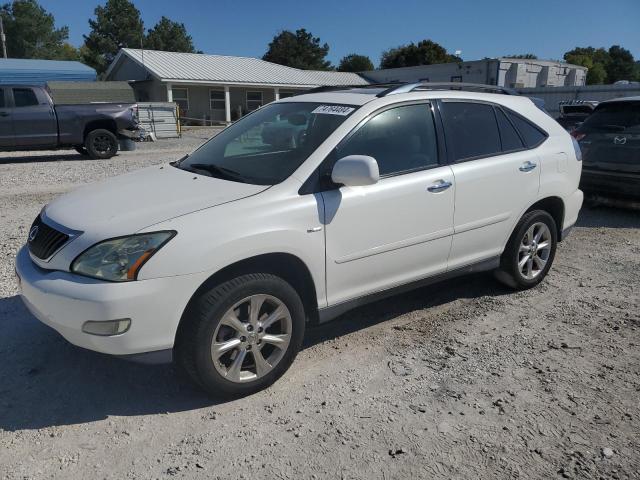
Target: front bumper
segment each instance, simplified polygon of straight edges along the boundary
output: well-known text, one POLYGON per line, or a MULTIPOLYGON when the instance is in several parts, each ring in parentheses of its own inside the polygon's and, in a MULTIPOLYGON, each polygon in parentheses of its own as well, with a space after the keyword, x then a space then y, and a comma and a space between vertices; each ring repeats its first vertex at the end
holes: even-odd
POLYGON ((42 269, 33 263, 25 246, 19 252, 16 259, 16 271, 24 303, 34 316, 57 331, 72 344, 95 351, 115 355, 128 355, 172 349, 181 316, 191 296, 206 278, 205 273, 119 283, 106 282, 84 277, 67 272, 42 269), (82 326, 87 320, 100 321, 113 320, 131 318, 131 327, 126 333, 113 336, 99 336, 83 333, 82 326))

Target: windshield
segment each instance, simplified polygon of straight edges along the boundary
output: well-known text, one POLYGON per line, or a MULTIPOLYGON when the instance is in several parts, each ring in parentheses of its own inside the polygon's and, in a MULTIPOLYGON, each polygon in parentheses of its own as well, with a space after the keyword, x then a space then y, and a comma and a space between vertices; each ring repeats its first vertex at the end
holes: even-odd
POLYGON ((640 102, 619 102, 599 106, 583 123, 581 130, 598 130, 615 132, 619 132, 627 130, 640 130, 640 102))
POLYGON ((265 185, 272 185, 281 182, 292 174, 325 139, 357 108, 343 105, 301 102, 272 103, 261 108, 227 128, 207 142, 190 155, 175 163, 174 166, 200 174, 246 183, 265 185))

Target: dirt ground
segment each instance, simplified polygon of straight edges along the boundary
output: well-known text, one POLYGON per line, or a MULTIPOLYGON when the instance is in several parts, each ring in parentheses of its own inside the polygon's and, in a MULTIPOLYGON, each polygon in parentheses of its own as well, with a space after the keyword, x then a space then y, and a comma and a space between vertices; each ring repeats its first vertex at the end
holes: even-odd
POLYGON ((200 130, 180 140, 141 145, 140 149, 105 161, 83 160, 73 152, 2 154, 0 165, 0 479, 21 479, 290 478, 394 479, 399 478, 556 478, 621 479, 640 477, 640 213, 606 208, 584 208, 574 232, 559 248, 551 273, 539 287, 525 292, 512 293, 485 274, 453 280, 355 310, 324 326, 308 329, 304 347, 290 371, 272 388, 247 398, 225 402, 207 397, 175 374, 171 366, 142 366, 75 348, 30 315, 20 301, 13 276, 14 257, 40 207, 59 194, 81 184, 146 165, 179 158, 209 134, 200 130))

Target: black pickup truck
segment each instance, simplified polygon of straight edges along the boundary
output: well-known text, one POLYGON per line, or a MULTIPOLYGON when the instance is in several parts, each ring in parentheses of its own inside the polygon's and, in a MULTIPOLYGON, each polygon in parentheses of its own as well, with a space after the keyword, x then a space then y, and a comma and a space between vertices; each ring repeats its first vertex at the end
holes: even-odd
POLYGON ((23 150, 41 150, 74 148, 80 153, 95 159, 110 158, 116 154, 122 141, 138 136, 139 123, 137 117, 137 109, 135 104, 94 103, 90 104, 55 105, 46 86, 28 85, 0 85, 0 151, 23 150))

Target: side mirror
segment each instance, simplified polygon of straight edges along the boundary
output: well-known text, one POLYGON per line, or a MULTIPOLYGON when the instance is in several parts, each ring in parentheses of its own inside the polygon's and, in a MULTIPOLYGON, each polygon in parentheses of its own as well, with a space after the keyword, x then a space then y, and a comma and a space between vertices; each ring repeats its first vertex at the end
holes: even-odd
POLYGON ((376 184, 379 180, 379 170, 377 162, 373 157, 361 155, 349 155, 338 160, 335 164, 333 168, 331 177, 333 182, 338 184, 342 184, 346 186, 362 186, 376 184))

